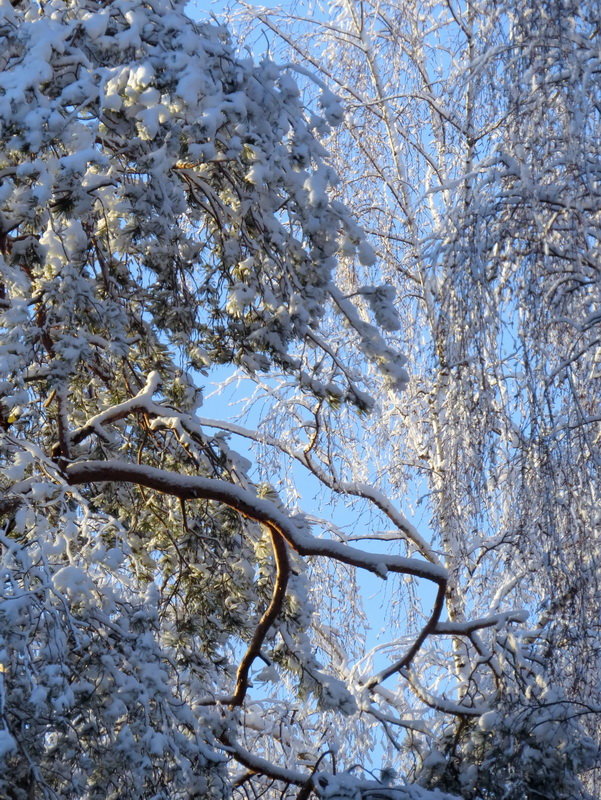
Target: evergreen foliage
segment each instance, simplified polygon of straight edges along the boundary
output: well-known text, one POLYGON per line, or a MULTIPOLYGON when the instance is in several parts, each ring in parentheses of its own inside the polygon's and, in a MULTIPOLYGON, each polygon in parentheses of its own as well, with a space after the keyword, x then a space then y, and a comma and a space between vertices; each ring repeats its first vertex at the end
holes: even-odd
MULTIPOLYGON (((526 51, 539 7, 513 20, 511 34, 548 93, 545 105, 531 100, 531 83, 497 41, 507 35, 506 10, 482 23, 482 54, 475 51, 477 20, 470 5, 462 27, 473 72, 448 95, 467 99, 467 120, 444 145, 463 154, 440 179, 430 211, 437 222, 421 240, 399 161, 418 151, 394 133, 393 88, 375 80, 375 64, 387 51, 362 17, 359 41, 379 95, 364 94, 364 68, 351 59, 357 3, 332 4, 344 45, 318 76, 301 64, 256 61, 235 48, 225 27, 191 21, 171 0, 17 0, 0 5, 0 795, 11 800, 213 800, 259 798, 354 800, 482 800, 592 797, 581 775, 599 764, 595 735, 598 695, 596 550, 584 551, 582 537, 594 524, 599 421, 593 406, 599 308, 594 163, 580 157, 597 135, 597 118, 567 90, 596 74, 583 29, 558 24, 554 36, 574 69, 568 83, 553 50, 526 51), (256 427, 202 417, 202 377, 218 366, 239 370, 264 412, 256 427), (295 462, 319 482, 334 517, 336 497, 354 501, 351 532, 298 507, 299 491, 281 463, 295 462), (359 573, 394 587, 389 642, 369 651, 359 573), (502 74, 512 85, 511 103, 494 102, 505 127, 475 113, 478 82, 502 74), (419 530, 398 509, 393 498, 421 483, 428 486, 430 523, 419 530), (259 448, 256 467, 232 449, 230 437, 249 439, 259 448), (414 353, 421 334, 423 372, 409 380, 404 352, 414 353), (357 117, 348 116, 327 82, 355 97, 357 117), (474 151, 476 123, 487 129, 485 153, 474 151), (553 130, 553 165, 537 130, 553 130), (505 337, 515 337, 515 353, 497 355, 505 337), (363 231, 378 232, 379 263, 363 231), (596 617, 572 617, 587 601, 596 617), (420 314, 409 315, 408 297, 417 298, 420 314), (362 139, 346 163, 349 138, 362 139), (489 132, 499 130, 507 137, 503 149, 489 132), (575 659, 583 653, 595 660, 582 669, 575 659), (395 235, 411 251, 399 258, 395 235), (505 61, 484 58, 497 46, 505 61)), ((401 42, 401 15, 388 28, 401 42)), ((444 117, 427 128, 443 138, 444 117)))

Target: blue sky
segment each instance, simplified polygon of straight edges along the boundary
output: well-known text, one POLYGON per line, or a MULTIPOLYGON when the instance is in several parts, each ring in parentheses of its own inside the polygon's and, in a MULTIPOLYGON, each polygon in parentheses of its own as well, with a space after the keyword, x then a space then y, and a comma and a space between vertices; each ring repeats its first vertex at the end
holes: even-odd
MULTIPOLYGON (((372 511, 361 513, 346 506, 343 501, 329 502, 320 488, 318 481, 299 465, 293 465, 292 472, 294 483, 301 496, 299 504, 303 511, 330 520, 348 535, 358 535, 390 528, 390 522, 372 511)), ((371 648, 390 640, 391 634, 385 627, 391 604, 395 602, 400 589, 404 597, 406 593, 402 583, 394 581, 385 582, 368 573, 358 575, 366 614, 371 623, 371 630, 367 632, 366 647, 371 648)), ((218 390, 218 384, 234 372, 231 367, 214 368, 207 377, 196 376, 204 387, 205 402, 199 412, 202 417, 235 422, 248 388, 232 382, 225 390, 218 390)), ((225 0, 210 2, 203 0, 192 0, 186 7, 187 13, 196 20, 208 19, 213 14, 218 20, 226 8, 234 6, 233 2, 225 0)), ((230 436, 229 446, 256 465, 258 458, 247 440, 238 436, 230 436)), ((436 595, 433 587, 426 581, 418 581, 415 590, 428 614, 436 595)), ((409 519, 429 538, 427 515, 421 514, 421 518, 409 519)), ((258 427, 261 413, 255 409, 243 423, 248 428, 258 427)), ((384 654, 379 654, 374 660, 374 671, 381 669, 392 660, 384 654)), ((361 548, 378 550, 389 545, 372 541, 357 542, 361 548)), ((380 766, 384 751, 373 753, 366 766, 380 766)), ((273 7, 280 4, 273 2, 263 2, 256 5, 273 7)), ((259 479, 256 466, 250 472, 252 478, 259 479)), ((395 679, 391 678, 386 684, 389 689, 394 687, 395 679)), ((404 498, 400 498, 400 507, 405 506, 404 498)))

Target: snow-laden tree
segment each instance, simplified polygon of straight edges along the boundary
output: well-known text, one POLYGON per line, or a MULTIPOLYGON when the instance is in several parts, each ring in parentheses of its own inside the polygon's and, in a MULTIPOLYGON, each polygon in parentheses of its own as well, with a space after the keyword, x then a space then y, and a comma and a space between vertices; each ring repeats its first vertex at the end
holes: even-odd
MULTIPOLYGON (((401 399, 373 389, 379 406, 360 426, 334 424, 330 409, 320 408, 320 439, 311 445, 311 459, 336 464, 338 486, 352 489, 369 478, 385 497, 416 497, 424 543, 412 538, 409 550, 440 561, 450 572, 445 599, 447 646, 435 649, 433 636, 412 663, 394 698, 400 716, 388 724, 389 750, 426 785, 448 787, 468 797, 576 797, 587 790, 599 796, 598 754, 601 687, 599 537, 601 252, 599 248, 601 109, 598 2, 436 1, 341 0, 327 3, 284 3, 275 11, 244 3, 241 29, 258 48, 265 43, 307 77, 305 91, 310 98, 317 84, 339 97, 344 113, 326 143, 343 183, 336 189, 370 235, 379 259, 374 269, 350 263, 338 274, 346 295, 361 291, 361 284, 385 280, 402 325, 388 340, 409 355, 410 384, 401 399), (480 635, 452 637, 453 631, 468 630, 467 620, 518 607, 530 611, 528 626, 484 643, 480 635), (432 710, 424 738, 402 722, 418 695, 432 710), (578 720, 596 741, 591 750, 568 729, 578 720), (492 705, 491 715, 475 720, 480 703, 492 705), (571 781, 581 771, 583 786, 571 781)), ((410 607, 398 602, 399 631, 421 602, 418 594, 410 607)), ((354 494, 375 497, 374 490, 354 494)))
MULTIPOLYGON (((375 780, 353 766, 367 743, 360 736, 389 700, 382 681, 408 666, 439 620, 448 574, 432 552, 427 559, 359 549, 322 530, 311 518, 283 505, 274 487, 250 481, 249 463, 198 417, 201 373, 216 364, 237 365, 253 380, 294 398, 298 424, 316 440, 321 437, 315 408, 347 408, 357 421, 375 405, 366 388, 370 368, 381 377, 380 388, 396 396, 408 383, 403 359, 377 329, 397 326, 388 288, 370 284, 346 295, 335 282, 337 256, 357 265, 373 263, 374 254, 345 207, 331 196, 335 177, 319 141, 339 119, 340 107, 328 91, 321 95, 321 114, 306 108, 289 69, 237 55, 222 27, 191 23, 177 2, 132 0, 23 2, 0 4, 0 460, 1 474, 0 693, 0 795, 12 799, 170 798, 395 796, 389 772, 375 780), (325 622, 348 617, 358 570, 373 574, 378 581, 395 574, 433 586, 433 607, 426 622, 411 631, 409 648, 380 674, 357 669, 325 622), (345 349, 331 346, 321 330, 325 318, 345 329, 345 349), (344 609, 319 617, 319 601, 344 609), (361 353, 362 368, 346 364, 351 352, 361 353)), ((419 533, 377 493, 374 502, 395 517, 399 535, 420 543, 419 533)), ((321 476, 326 486, 338 487, 334 464, 321 476)), ((509 613, 475 625, 503 624, 509 613)), ((297 456, 312 466, 311 446, 297 456)))
POLYGON ((322 48, 309 46, 301 64, 258 63, 233 47, 223 27, 190 21, 177 1, 26 0, 0 4, 0 429, 2 582, 0 588, 0 795, 16 800, 235 798, 440 800, 446 791, 468 798, 575 798, 585 793, 579 775, 598 755, 579 724, 596 706, 596 598, 594 533, 594 353, 597 320, 594 162, 581 158, 596 132, 594 21, 579 11, 571 28, 556 14, 552 37, 540 5, 524 11, 406 5, 330 4, 315 16, 320 35, 333 42, 317 75, 322 48), (240 393, 250 386, 247 421, 203 417, 201 383, 216 364, 246 375, 240 393), (387 641, 373 645, 359 595, 388 587, 387 641), (431 515, 418 529, 399 509, 398 497, 424 493, 431 515), (312 508, 290 463, 321 485, 324 511, 312 508), (236 437, 256 442, 256 466, 232 450, 236 437), (377 237, 378 263, 356 220, 377 237), (345 513, 335 506, 339 496, 357 502, 345 513), (558 68, 560 44, 571 73, 558 68), (346 95, 349 117, 331 89, 346 95))

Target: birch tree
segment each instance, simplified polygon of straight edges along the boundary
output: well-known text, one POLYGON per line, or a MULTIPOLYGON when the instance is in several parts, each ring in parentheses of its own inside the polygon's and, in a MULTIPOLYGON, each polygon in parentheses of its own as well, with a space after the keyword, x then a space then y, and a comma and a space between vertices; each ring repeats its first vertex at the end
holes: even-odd
MULTIPOLYGON (((578 789, 560 783, 551 788, 542 764, 559 742, 536 740, 542 726, 538 714, 564 703, 565 719, 580 717, 598 742, 599 666, 598 500, 599 484, 599 301, 600 297, 598 148, 601 129, 599 117, 598 3, 359 2, 346 0, 334 3, 294 3, 273 12, 245 4, 240 29, 258 47, 263 42, 307 76, 307 97, 324 85, 340 99, 342 123, 326 141, 342 183, 337 190, 370 235, 378 256, 376 272, 349 264, 344 274, 349 295, 365 282, 385 279, 402 324, 389 340, 409 356, 410 383, 402 401, 378 392, 378 410, 364 422, 360 441, 354 429, 322 421, 324 460, 335 460, 348 483, 368 473, 387 497, 415 497, 426 522, 426 543, 410 542, 426 558, 434 551, 450 573, 445 602, 449 635, 468 619, 512 607, 528 608, 532 617, 520 640, 529 667, 496 671, 493 653, 476 637, 451 637, 453 680, 449 676, 449 651, 422 650, 411 672, 402 673, 413 693, 452 724, 425 759, 413 748, 419 780, 473 797, 576 796, 578 789), (464 707, 490 691, 496 685, 497 716, 473 728, 464 707), (443 687, 464 705, 463 710, 428 693, 419 679, 426 675, 443 687), (535 672, 538 690, 529 685, 535 672)), ((500 655, 501 662, 518 667, 514 656, 500 655)), ((587 786, 599 793, 591 772, 587 786)))
MULTIPOLYGON (((2 583, 0 589, 0 792, 11 799, 296 797, 382 794, 388 781, 351 768, 362 744, 354 737, 386 677, 408 665, 438 624, 448 573, 436 560, 365 550, 332 535, 297 508, 286 508, 274 488, 254 481, 248 461, 231 450, 223 433, 200 417, 202 375, 215 365, 237 366, 255 383, 272 383, 304 410, 303 431, 317 425, 316 407, 354 408, 359 418, 375 406, 368 390, 368 369, 376 370, 388 391, 399 394, 407 384, 405 361, 374 323, 396 318, 386 290, 370 284, 351 297, 337 286, 337 256, 368 265, 375 258, 355 220, 330 190, 336 178, 319 141, 338 118, 338 104, 324 91, 321 117, 305 106, 290 69, 236 54, 223 27, 190 22, 178 3, 32 1, 1 5, 0 154, 0 427, 2 583), (360 570, 381 581, 394 574, 433 585, 436 601, 426 623, 411 633, 411 647, 380 674, 353 674, 351 661, 325 641, 315 597, 331 597, 360 570), (349 366, 321 333, 326 313, 347 327, 346 349, 362 353, 363 369, 349 366), (365 318, 362 296, 371 302, 374 320, 365 318)), ((420 536, 399 513, 398 528, 409 540, 420 536)), ((321 479, 337 488, 330 470, 321 479)), ((299 457, 312 464, 308 447, 299 457)))

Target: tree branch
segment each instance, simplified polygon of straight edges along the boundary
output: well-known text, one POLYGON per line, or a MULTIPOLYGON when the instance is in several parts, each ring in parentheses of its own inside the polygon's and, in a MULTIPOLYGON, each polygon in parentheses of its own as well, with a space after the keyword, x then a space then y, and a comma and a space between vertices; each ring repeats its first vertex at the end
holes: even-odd
POLYGON ((368 681, 367 686, 370 689, 385 680, 393 674, 409 667, 413 659, 421 647, 427 637, 433 633, 438 627, 440 616, 444 607, 446 582, 439 584, 437 594, 431 615, 428 621, 412 645, 403 657, 375 675, 368 681))
POLYGON ((276 584, 270 605, 260 620, 248 650, 239 667, 234 696, 223 701, 234 706, 242 704, 248 685, 248 675, 252 662, 258 654, 265 636, 280 610, 285 593, 289 569, 285 547, 285 541, 302 556, 322 556, 366 570, 386 579, 388 572, 407 574, 437 583, 438 590, 431 616, 411 647, 405 655, 372 678, 367 685, 369 690, 396 672, 408 667, 428 636, 435 631, 442 612, 447 583, 446 570, 437 565, 393 555, 369 553, 335 541, 319 539, 302 530, 296 522, 268 500, 256 497, 250 491, 222 480, 178 474, 148 466, 112 460, 100 461, 76 462, 65 467, 67 479, 71 485, 99 482, 120 482, 133 483, 178 497, 182 500, 203 499, 221 502, 248 518, 267 526, 271 533, 277 568, 276 584))
POLYGON ((266 635, 280 613, 285 596, 290 572, 289 561, 285 542, 275 526, 267 524, 271 537, 276 567, 276 574, 273 593, 270 603, 257 625, 248 649, 238 667, 235 692, 229 702, 230 706, 238 706, 242 704, 248 688, 248 675, 253 662, 258 655, 266 635))
POLYGON ((302 556, 322 556, 366 570, 385 580, 389 572, 410 575, 431 581, 440 586, 446 586, 447 572, 443 567, 420 560, 387 554, 370 553, 335 541, 317 538, 307 532, 292 518, 267 499, 257 497, 251 491, 219 479, 213 479, 175 473, 140 464, 134 464, 117 460, 74 462, 66 467, 65 474, 68 482, 72 485, 100 482, 117 482, 132 483, 187 500, 199 499, 212 500, 223 503, 248 518, 272 527, 302 556))
POLYGON ((322 483, 335 492, 367 500, 377 507, 394 524, 405 539, 413 544, 424 558, 435 565, 442 565, 439 556, 420 534, 418 530, 390 500, 377 488, 364 483, 341 481, 318 466, 306 451, 298 450, 263 432, 250 430, 234 423, 201 417, 199 421, 201 425, 221 430, 276 448, 286 455, 297 461, 314 475, 322 483))

